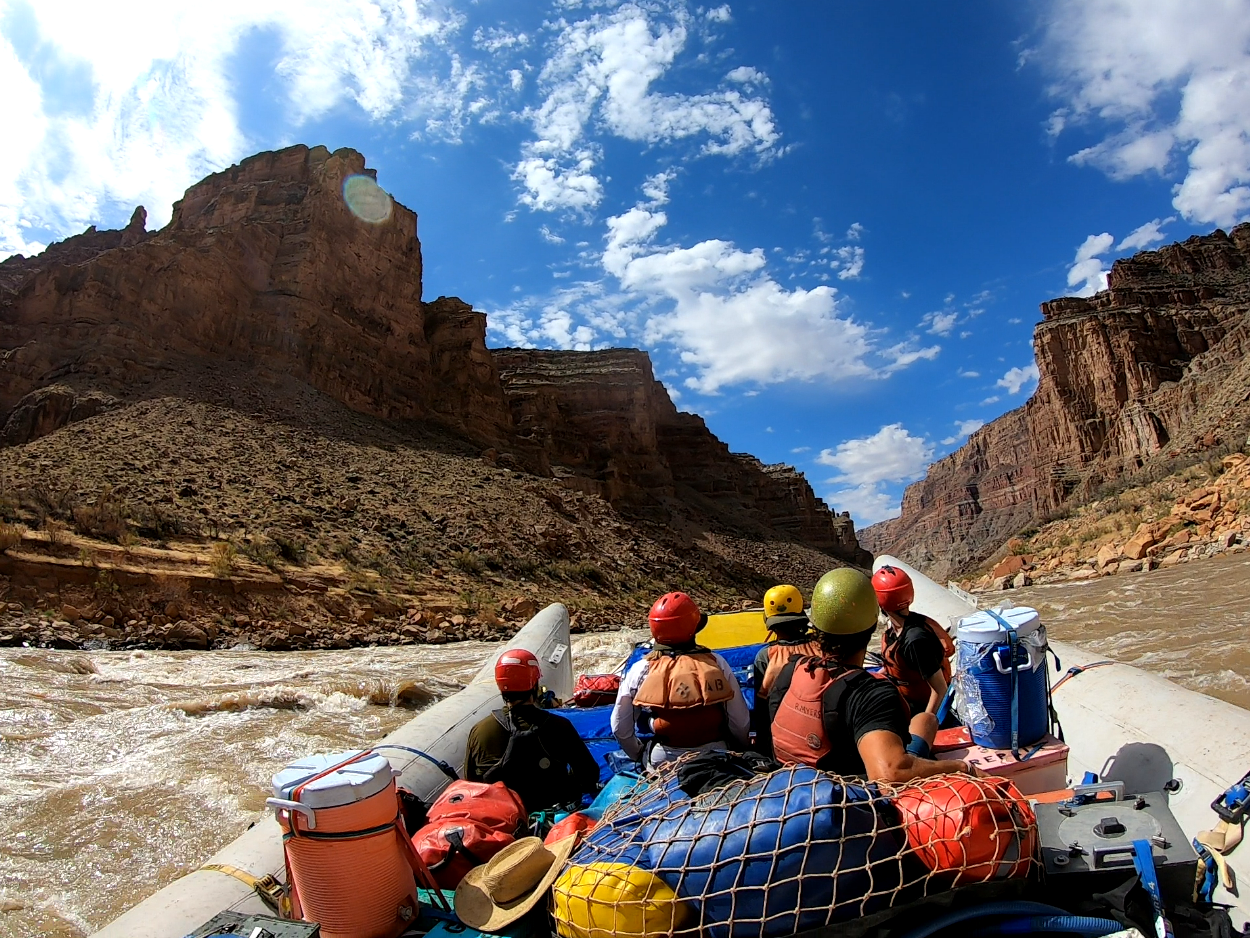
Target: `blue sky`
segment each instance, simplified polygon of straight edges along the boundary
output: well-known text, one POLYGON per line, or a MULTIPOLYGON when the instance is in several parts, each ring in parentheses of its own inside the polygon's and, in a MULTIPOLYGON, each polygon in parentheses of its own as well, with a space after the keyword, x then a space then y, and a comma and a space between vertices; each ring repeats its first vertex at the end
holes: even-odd
POLYGON ((1250 0, 1153 0, 1046 0, 958 4, 590 2, 359 0, 224 0, 213 5, 0 0, 0 82, 6 102, 6 143, 0 155, 0 255, 30 252, 89 225, 121 226, 140 202, 159 225, 186 185, 255 151, 301 142, 361 149, 384 187, 419 214, 427 297, 458 295, 490 315, 490 343, 570 348, 644 347, 681 408, 700 413, 732 449, 798 465, 824 499, 863 525, 896 514, 903 487, 982 424, 1023 403, 1037 383, 1030 339, 1041 300, 1098 289, 1113 258, 1250 218, 1250 0))

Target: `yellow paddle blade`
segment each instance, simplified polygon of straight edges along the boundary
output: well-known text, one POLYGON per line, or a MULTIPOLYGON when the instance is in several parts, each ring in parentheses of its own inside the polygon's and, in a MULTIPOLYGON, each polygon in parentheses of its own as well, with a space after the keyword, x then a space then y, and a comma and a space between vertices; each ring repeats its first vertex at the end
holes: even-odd
POLYGON ((750 610, 741 612, 709 615, 708 622, 695 638, 698 643, 712 650, 737 647, 767 642, 768 636, 763 610, 750 610))

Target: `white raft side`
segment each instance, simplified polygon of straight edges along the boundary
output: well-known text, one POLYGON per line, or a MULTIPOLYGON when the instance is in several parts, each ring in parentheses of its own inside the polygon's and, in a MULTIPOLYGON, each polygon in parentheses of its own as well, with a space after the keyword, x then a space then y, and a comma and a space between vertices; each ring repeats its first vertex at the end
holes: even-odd
MULTIPOLYGON (((234 877, 215 871, 196 870, 148 897, 95 934, 95 938, 182 938, 223 910, 268 914, 268 910, 254 892, 234 877)), ((491 653, 475 679, 458 693, 434 704, 378 743, 419 748, 462 770, 468 730, 502 703, 493 676, 496 653, 491 653)), ((553 604, 540 611, 505 647, 531 649, 542 663, 543 683, 563 699, 571 695, 573 684, 568 610, 561 604, 553 604)), ((235 867, 258 876, 270 872, 285 881, 281 831, 271 811, 266 811, 248 831, 204 862, 235 867)), ((400 783, 427 799, 451 780, 427 760, 401 751, 381 750, 401 772, 400 783)))
MULTIPOLYGON (((1158 790, 1172 777, 1182 782, 1181 790, 1169 796, 1169 805, 1184 831, 1191 837, 1219 821, 1209 804, 1250 769, 1250 711, 1181 687, 1159 676, 1119 662, 1080 673, 1055 690, 1054 701, 1069 748, 1069 774, 1078 782, 1088 770, 1107 780, 1124 780, 1128 791, 1158 790)), ((873 564, 875 568, 887 563, 904 569, 911 575, 916 588, 915 609, 948 625, 975 610, 961 599, 901 561, 883 555, 873 564)), ((1242 845, 1225 858, 1247 895, 1240 899, 1220 888, 1215 898, 1234 907, 1234 925, 1250 920, 1250 916, 1250 846, 1242 845)), ((1051 641, 1064 670, 1108 659, 1072 644, 1051 641)))

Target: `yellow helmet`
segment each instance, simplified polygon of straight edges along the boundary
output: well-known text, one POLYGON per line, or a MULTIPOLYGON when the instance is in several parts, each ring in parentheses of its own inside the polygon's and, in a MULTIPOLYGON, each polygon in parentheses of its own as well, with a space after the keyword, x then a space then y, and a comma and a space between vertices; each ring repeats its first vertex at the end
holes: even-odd
POLYGON ((821 631, 833 635, 852 635, 876 626, 879 609, 876 595, 871 580, 860 571, 850 568, 840 568, 828 572, 819 580, 814 589, 810 617, 812 624, 821 631))
POLYGON ((804 608, 802 593, 794 585, 784 584, 772 587, 765 593, 763 602, 765 616, 770 617, 790 613, 802 613, 804 608))

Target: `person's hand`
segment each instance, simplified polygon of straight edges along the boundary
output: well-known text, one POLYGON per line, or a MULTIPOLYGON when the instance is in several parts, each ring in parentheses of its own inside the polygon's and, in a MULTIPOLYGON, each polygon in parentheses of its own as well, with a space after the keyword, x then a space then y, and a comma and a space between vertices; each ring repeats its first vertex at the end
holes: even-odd
POLYGON ((964 761, 964 769, 967 774, 974 778, 980 778, 985 777, 984 773, 971 762, 969 761, 964 761))

